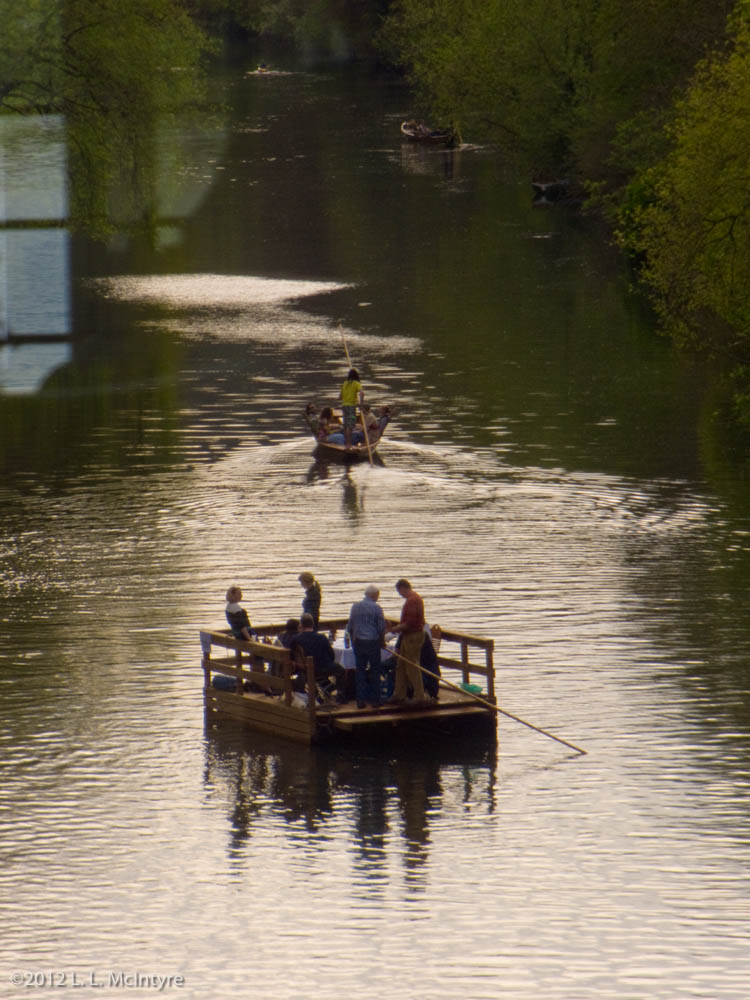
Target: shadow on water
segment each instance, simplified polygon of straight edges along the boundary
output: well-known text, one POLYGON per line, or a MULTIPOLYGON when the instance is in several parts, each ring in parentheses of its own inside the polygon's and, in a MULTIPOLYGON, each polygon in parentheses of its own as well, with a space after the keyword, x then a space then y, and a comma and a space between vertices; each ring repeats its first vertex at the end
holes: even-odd
POLYGON ((267 825, 269 812, 281 817, 291 827, 300 827, 316 838, 328 824, 349 827, 351 840, 356 844, 358 861, 368 863, 368 878, 387 862, 389 831, 399 825, 404 844, 403 863, 407 876, 415 875, 428 859, 431 823, 446 809, 475 809, 490 814, 496 811, 497 747, 496 740, 476 737, 449 744, 443 736, 421 739, 418 745, 410 746, 395 738, 374 747, 348 743, 334 749, 293 744, 269 735, 253 732, 228 719, 206 726, 204 785, 210 797, 227 796, 229 829, 228 852, 233 862, 242 862, 257 822, 260 831, 267 825))

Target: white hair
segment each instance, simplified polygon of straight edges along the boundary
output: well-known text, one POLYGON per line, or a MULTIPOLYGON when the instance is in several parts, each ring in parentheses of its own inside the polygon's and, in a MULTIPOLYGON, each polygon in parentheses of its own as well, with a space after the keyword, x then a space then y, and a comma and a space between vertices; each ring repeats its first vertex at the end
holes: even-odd
POLYGON ((378 596, 380 591, 378 587, 373 584, 369 584, 366 588, 364 592, 366 596, 378 596))

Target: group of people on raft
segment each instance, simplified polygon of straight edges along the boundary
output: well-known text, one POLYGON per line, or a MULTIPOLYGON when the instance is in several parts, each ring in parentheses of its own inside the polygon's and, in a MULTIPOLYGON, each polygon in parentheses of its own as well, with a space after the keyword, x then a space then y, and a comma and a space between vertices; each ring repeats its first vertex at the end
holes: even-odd
POLYGON ((365 443, 365 434, 370 445, 378 441, 390 419, 390 407, 383 405, 376 414, 365 400, 359 373, 355 368, 351 368, 341 388, 341 420, 335 415, 332 407, 324 406, 319 413, 315 403, 308 403, 305 412, 305 419, 317 441, 343 446, 348 450, 365 443), (361 423, 358 423, 357 414, 358 406, 361 413, 361 423))
MULTIPOLYGON (((401 577, 394 586, 403 600, 399 622, 387 622, 379 601, 380 589, 372 583, 367 586, 362 599, 352 603, 345 633, 345 645, 351 643, 355 658, 354 691, 357 708, 378 707, 385 701, 392 704, 428 705, 437 699, 439 667, 433 642, 436 627, 431 631, 426 627, 423 600, 407 579, 401 577)), ((316 683, 326 694, 334 692, 339 705, 350 701, 349 679, 350 673, 336 659, 332 643, 335 633, 324 634, 318 630, 322 594, 320 585, 312 573, 304 572, 297 578, 305 591, 300 619, 291 618, 275 641, 290 650, 299 666, 295 671, 294 684, 296 690, 304 692, 306 672, 300 661, 312 656, 316 683)), ((250 641, 257 639, 246 610, 241 604, 243 591, 234 584, 226 593, 226 618, 234 637, 250 641)))

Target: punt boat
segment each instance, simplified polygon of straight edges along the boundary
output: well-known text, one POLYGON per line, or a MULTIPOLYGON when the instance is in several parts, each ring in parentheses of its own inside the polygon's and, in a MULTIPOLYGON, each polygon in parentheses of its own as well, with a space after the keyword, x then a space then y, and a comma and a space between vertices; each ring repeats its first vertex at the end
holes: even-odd
MULTIPOLYGON (((325 440, 317 440, 316 432, 307 415, 305 418, 307 425, 317 442, 313 454, 317 460, 326 461, 338 461, 346 464, 372 460, 380 461, 376 455, 377 448, 391 419, 390 408, 382 419, 377 437, 372 437, 369 442, 369 451, 367 444, 363 442, 352 446, 348 449, 342 444, 338 444, 325 440)), ((361 419, 356 429, 362 431, 361 419)), ((334 411, 340 419, 340 411, 334 411)))
POLYGON ((376 453, 378 441, 371 442, 369 454, 365 444, 353 445, 350 449, 346 449, 344 445, 335 444, 330 442, 322 441, 317 443, 313 453, 315 458, 324 461, 336 461, 345 463, 368 462, 371 455, 374 460, 380 460, 376 453))

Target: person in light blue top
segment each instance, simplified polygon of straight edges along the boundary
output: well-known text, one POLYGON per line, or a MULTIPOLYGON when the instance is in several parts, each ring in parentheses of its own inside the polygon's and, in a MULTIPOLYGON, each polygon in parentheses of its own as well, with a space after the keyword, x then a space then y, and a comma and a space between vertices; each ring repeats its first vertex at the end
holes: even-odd
POLYGON ((379 590, 374 584, 369 584, 365 590, 364 599, 354 603, 351 607, 347 630, 350 635, 355 656, 355 691, 357 708, 365 708, 368 700, 373 707, 380 705, 382 676, 381 649, 384 644, 386 625, 384 614, 378 602, 379 590))

